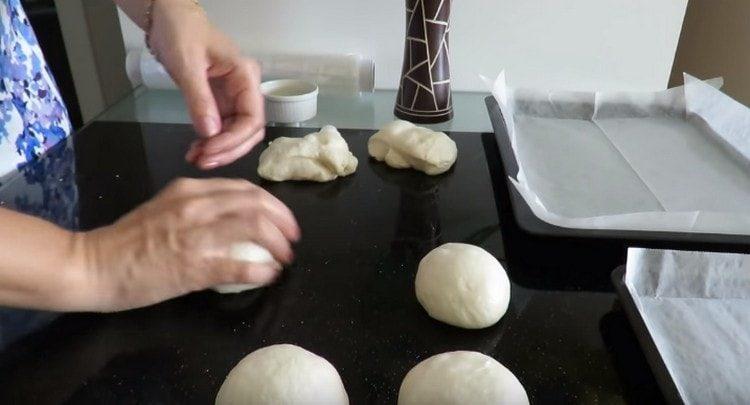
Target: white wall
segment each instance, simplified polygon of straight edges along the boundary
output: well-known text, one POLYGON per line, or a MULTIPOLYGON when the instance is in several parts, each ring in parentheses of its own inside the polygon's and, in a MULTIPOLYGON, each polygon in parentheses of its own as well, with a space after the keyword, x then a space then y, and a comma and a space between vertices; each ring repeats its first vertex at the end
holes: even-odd
MULTIPOLYGON (((562 89, 600 90, 617 89, 649 90, 664 89, 667 85, 685 11, 687 0, 453 0, 451 47, 454 90, 485 90, 477 74, 493 76, 505 67, 512 85, 562 89)), ((359 53, 374 57, 376 64, 376 88, 393 88, 397 85, 402 59, 405 16, 403 0, 202 0, 202 4, 214 22, 232 36, 246 52, 333 53, 359 53)), ((122 25, 127 48, 142 47, 142 36, 133 24, 122 25)))

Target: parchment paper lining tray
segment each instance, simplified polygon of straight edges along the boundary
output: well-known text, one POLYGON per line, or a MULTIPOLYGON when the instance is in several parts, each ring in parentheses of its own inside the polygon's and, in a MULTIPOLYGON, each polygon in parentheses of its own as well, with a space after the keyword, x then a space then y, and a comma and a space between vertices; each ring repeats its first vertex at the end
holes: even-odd
POLYGON ((750 110, 720 91, 721 79, 704 82, 685 74, 685 86, 654 93, 604 93, 548 92, 508 88, 503 72, 494 83, 492 92, 500 107, 519 169, 518 174, 510 179, 536 216, 548 223, 568 228, 710 233, 741 235, 750 234, 750 110))
POLYGON ((750 396, 750 276, 750 255, 660 250, 634 248, 629 250, 624 283, 683 402, 689 404, 746 404, 750 396))

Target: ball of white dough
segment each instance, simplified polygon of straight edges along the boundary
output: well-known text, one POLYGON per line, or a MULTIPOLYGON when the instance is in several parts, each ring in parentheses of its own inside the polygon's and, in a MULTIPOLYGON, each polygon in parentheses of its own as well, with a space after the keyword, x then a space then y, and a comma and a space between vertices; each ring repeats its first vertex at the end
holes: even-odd
POLYGON ((436 355, 423 361, 408 372, 401 385, 398 398, 398 405, 426 404, 437 405, 469 404, 478 405, 490 404, 527 405, 529 401, 523 386, 509 370, 492 358, 478 352, 456 351, 436 355))
MULTIPOLYGON (((276 263, 275 259, 267 249, 253 242, 243 242, 241 243, 236 243, 230 246, 230 258, 235 260, 244 261, 252 263, 265 264, 272 264, 276 263)), ((227 284, 215 286, 211 289, 223 294, 238 293, 262 287, 264 285, 256 284, 227 284)))
POLYGON ((320 404, 345 405, 349 403, 343 383, 336 369, 325 359, 297 346, 288 344, 280 344, 262 348, 249 354, 234 367, 227 376, 216 397, 216 405, 291 404, 320 404))
POLYGON ((415 288, 417 299, 431 317, 454 326, 470 329, 485 328, 497 323, 507 310, 510 297, 510 282, 502 265, 489 253, 483 249, 472 245, 456 243, 447 243, 433 250, 421 260, 416 277, 415 288))

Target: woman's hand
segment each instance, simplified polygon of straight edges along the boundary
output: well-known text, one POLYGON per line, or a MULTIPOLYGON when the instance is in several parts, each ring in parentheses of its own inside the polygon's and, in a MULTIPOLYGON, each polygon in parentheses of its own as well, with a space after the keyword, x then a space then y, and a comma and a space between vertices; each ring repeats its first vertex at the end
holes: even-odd
POLYGON ((149 45, 184 94, 191 118, 201 139, 195 141, 186 155, 186 159, 204 170, 228 164, 244 155, 263 139, 265 124, 263 98, 259 90, 261 75, 260 67, 255 61, 243 58, 235 45, 211 24, 201 7, 191 0, 118 0, 116 1, 131 18, 149 33, 149 45), (150 27, 145 17, 148 1, 153 1, 150 27))
POLYGON ((252 241, 268 249, 279 263, 289 263, 294 259, 290 242, 300 238, 300 231, 291 211, 282 203, 263 189, 243 180, 215 179, 207 180, 181 179, 174 182, 154 198, 112 225, 80 235, 85 253, 88 283, 87 287, 93 295, 89 310, 102 311, 116 311, 149 305, 168 299, 221 284, 244 283, 269 284, 278 276, 280 269, 271 264, 254 264, 229 259, 229 247, 236 242, 252 241))

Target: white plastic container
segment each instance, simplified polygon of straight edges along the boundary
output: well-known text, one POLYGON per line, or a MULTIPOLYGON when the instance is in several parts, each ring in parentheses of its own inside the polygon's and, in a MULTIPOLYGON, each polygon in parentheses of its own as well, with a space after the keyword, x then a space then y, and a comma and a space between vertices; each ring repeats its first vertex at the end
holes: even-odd
MULTIPOLYGON (((278 55, 270 54, 266 55, 248 54, 262 65, 264 80, 290 79, 311 81, 318 85, 321 94, 355 96, 365 92, 372 92, 374 88, 375 65, 373 60, 356 54, 282 54, 278 55)), ((176 85, 164 68, 147 49, 138 49, 129 51, 126 58, 126 71, 133 86, 143 85, 148 88, 159 89, 177 89, 176 85)))
POLYGON ((319 91, 318 86, 314 83, 302 80, 288 79, 275 80, 262 83, 260 89, 265 99, 265 105, 266 119, 269 123, 285 125, 297 125, 316 116, 317 112, 317 99, 319 91))

